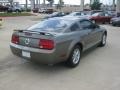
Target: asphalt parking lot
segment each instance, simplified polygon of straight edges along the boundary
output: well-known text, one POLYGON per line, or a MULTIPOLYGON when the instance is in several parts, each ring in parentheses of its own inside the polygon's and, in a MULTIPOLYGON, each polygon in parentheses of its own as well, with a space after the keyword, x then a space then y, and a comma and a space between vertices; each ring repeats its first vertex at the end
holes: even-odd
POLYGON ((105 47, 101 48, 102 47, 95 48, 85 53, 82 58, 80 64, 77 68, 72 69, 68 68, 63 65, 59 64, 54 66, 50 66, 44 65, 34 64, 30 62, 15 56, 11 53, 9 46, 10 41, 12 33, 14 29, 24 29, 35 23, 39 22, 39 18, 34 16, 30 16, 32 17, 22 17, 6 18, 5 17, 3 25, 4 24, 0 30, 0 90, 120 90, 120 27, 113 27, 109 25, 101 25, 104 27, 108 30, 108 35, 107 44, 105 47))

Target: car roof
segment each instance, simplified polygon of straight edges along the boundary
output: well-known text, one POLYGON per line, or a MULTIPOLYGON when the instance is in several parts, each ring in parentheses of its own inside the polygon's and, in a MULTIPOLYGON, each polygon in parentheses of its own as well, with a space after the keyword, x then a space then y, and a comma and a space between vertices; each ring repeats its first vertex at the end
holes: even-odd
POLYGON ((68 21, 67 24, 68 22, 68 26, 67 27, 71 26, 73 24, 83 20, 90 20, 85 18, 80 18, 72 16, 73 17, 57 17, 47 19, 49 20, 58 20, 56 19, 61 20, 68 21))
POLYGON ((74 22, 81 20, 88 20, 88 19, 81 17, 67 16, 69 17, 55 17, 50 19, 57 19, 66 20, 70 20, 74 22))

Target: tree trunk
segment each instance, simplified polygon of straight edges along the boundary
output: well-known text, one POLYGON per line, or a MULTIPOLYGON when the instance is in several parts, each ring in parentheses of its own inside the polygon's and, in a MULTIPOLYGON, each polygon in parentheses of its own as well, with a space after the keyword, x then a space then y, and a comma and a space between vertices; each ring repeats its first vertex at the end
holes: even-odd
POLYGON ((40 5, 41 1, 39 0, 39 8, 40 10, 40 5))
POLYGON ((35 7, 35 1, 33 0, 31 0, 31 9, 32 11, 35 7))
POLYGON ((47 1, 43 0, 43 7, 46 8, 46 2, 47 1))
POLYGON ((26 4, 25 8, 26 6, 26 12, 28 8, 28 0, 26 0, 26 4))
POLYGON ((44 6, 46 3, 46 1, 44 0, 43 1, 44 6))
POLYGON ((36 0, 36 8, 40 8, 38 6, 38 0, 36 0))

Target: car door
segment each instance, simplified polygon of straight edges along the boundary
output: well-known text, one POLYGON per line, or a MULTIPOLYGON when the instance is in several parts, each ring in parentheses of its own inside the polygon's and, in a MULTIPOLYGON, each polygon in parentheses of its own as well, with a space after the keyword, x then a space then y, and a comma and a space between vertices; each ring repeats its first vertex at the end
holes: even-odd
POLYGON ((79 12, 77 12, 75 16, 81 16, 81 13, 79 12))
POLYGON ((104 23, 106 18, 104 13, 100 12, 102 13, 99 13, 98 20, 99 18, 99 23, 104 23))
POLYGON ((105 13, 106 21, 107 22, 109 22, 109 24, 112 17, 107 13, 105 13))
POLYGON ((83 32, 84 34, 82 37, 83 41, 84 39, 85 49, 87 49, 91 47, 97 43, 98 43, 101 36, 99 34, 100 30, 99 32, 100 29, 96 27, 90 27, 94 25, 95 26, 91 21, 87 20, 83 20, 79 22, 80 26, 82 30, 82 34, 83 32))
POLYGON ((102 23, 109 22, 110 22, 111 17, 106 13, 102 13, 100 14, 101 18, 100 18, 102 23))

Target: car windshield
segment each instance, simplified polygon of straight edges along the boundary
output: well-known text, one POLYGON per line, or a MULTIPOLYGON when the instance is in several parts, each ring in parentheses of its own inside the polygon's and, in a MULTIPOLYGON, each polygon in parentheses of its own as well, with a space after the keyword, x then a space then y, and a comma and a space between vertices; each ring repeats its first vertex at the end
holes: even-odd
POLYGON ((66 28, 69 24, 70 21, 69 20, 57 19, 50 19, 42 21, 40 23, 36 24, 29 28, 27 29, 33 31, 33 30, 36 31, 42 31, 45 32, 43 31, 57 32, 62 32, 62 30, 66 28))
POLYGON ((91 16, 99 16, 99 13, 96 13, 91 16))
POLYGON ((77 13, 78 12, 74 12, 69 14, 71 16, 75 16, 77 13))

